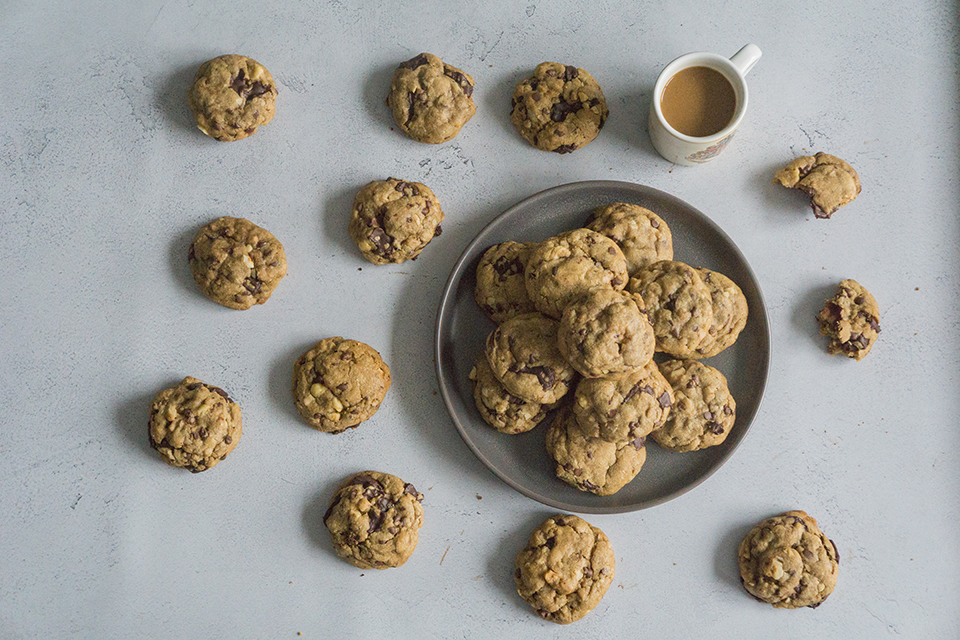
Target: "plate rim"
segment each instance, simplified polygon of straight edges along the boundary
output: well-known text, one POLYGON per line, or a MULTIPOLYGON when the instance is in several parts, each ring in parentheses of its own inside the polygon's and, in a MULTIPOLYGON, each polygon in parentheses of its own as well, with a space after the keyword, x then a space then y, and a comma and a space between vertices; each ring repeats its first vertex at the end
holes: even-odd
POLYGON ((752 413, 746 422, 745 431, 749 431, 762 405, 769 376, 773 341, 765 300, 756 274, 739 247, 715 221, 695 207, 675 196, 655 188, 631 182, 608 180, 588 180, 562 184, 542 190, 522 199, 501 212, 480 229, 462 251, 444 285, 435 320, 434 351, 435 369, 439 390, 448 414, 463 441, 484 466, 506 484, 522 495, 541 504, 554 508, 588 514, 615 514, 632 512, 653 507, 675 499, 698 486, 717 472, 740 446, 745 438, 746 433, 727 450, 705 474, 680 488, 660 497, 629 505, 602 505, 573 509, 570 505, 534 492, 505 475, 470 438, 461 424, 444 380, 445 370, 442 357, 442 337, 451 315, 454 285, 462 279, 464 270, 480 239, 503 219, 539 200, 560 197, 565 193, 591 189, 620 189, 673 201, 692 212, 724 240, 734 252, 751 279, 760 302, 760 322, 766 342, 766 352, 759 381, 758 399, 752 413))

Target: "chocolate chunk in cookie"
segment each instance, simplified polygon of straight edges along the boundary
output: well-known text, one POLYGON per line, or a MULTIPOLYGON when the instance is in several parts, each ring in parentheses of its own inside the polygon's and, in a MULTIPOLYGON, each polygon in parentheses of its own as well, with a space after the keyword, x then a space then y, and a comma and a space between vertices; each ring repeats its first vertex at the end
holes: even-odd
POLYGON ((390 178, 386 180, 370 182, 359 190, 354 200, 348 231, 364 257, 373 264, 382 265, 416 259, 430 241, 441 233, 440 224, 444 217, 439 201, 429 188, 420 183, 390 178))
POLYGON ((662 447, 679 452, 699 450, 722 443, 728 436, 735 423, 736 415, 736 403, 729 391, 726 378, 716 369, 696 360, 669 360, 659 365, 660 371, 672 387, 674 402, 669 416, 663 426, 652 433, 651 438, 662 447))
POLYGON ((645 437, 663 426, 675 401, 671 385, 660 372, 655 362, 651 361, 645 366, 619 378, 581 379, 576 388, 572 408, 581 429, 587 437, 595 437, 611 442, 620 443, 645 437))
POLYGON ((434 54, 422 53, 399 65, 394 74, 387 99, 397 125, 414 140, 426 143, 437 144, 452 140, 477 111, 472 98, 474 83, 473 78, 461 70, 445 63, 434 54))
POLYGON ((301 416, 315 429, 331 433, 339 433, 350 428, 354 428, 377 412, 391 384, 391 374, 389 368, 376 350, 364 343, 339 337, 331 337, 319 342, 298 358, 294 366, 292 391, 296 407, 301 416))
POLYGON ((412 485, 390 474, 373 471, 366 471, 351 476, 337 490, 330 506, 323 517, 323 521, 329 531, 337 555, 360 569, 387 569, 401 566, 410 558, 418 543, 418 532, 423 522, 422 494, 412 485))
POLYGON ((615 556, 609 540, 603 532, 577 516, 560 514, 550 517, 532 532, 526 547, 516 555, 514 578, 518 593, 543 619, 560 624, 568 624, 581 619, 597 606, 613 581, 615 570, 615 556))
POLYGON ((859 361, 869 353, 880 332, 879 319, 879 308, 873 296, 855 280, 845 279, 839 285, 836 295, 827 301, 817 317, 820 333, 831 339, 827 349, 830 354, 842 354, 859 361))
POLYGON ((288 270, 283 246, 271 233, 243 218, 221 217, 204 226, 197 234, 188 252, 188 261, 195 280, 202 293, 210 299, 231 309, 244 310, 267 301, 288 270))
POLYGON ((798 158, 775 173, 774 182, 789 188, 799 189, 810 196, 812 209, 816 218, 829 218, 841 207, 853 201, 861 191, 861 184, 857 173, 845 160, 818 151, 814 156, 805 156, 798 158))
POLYGON ((738 561, 742 585, 757 600, 771 604, 777 608, 818 607, 833 591, 837 581, 839 558, 836 546, 818 527, 816 520, 803 511, 797 510, 787 512, 760 522, 745 537, 738 547, 738 561))
POLYGON ((595 79, 586 71, 573 66, 546 61, 537 66, 533 75, 516 85, 511 104, 511 120, 522 137, 539 149, 564 154, 579 149, 595 139, 604 124, 609 113, 603 93, 595 79))
POLYGON ((245 56, 232 54, 217 57, 202 64, 188 93, 188 104, 196 119, 199 129, 207 135, 221 141, 233 141, 245 138, 256 132, 257 128, 270 122, 275 115, 275 101, 278 94, 276 85, 269 71, 259 63, 245 56))
POLYGON ((197 473, 212 468, 227 456, 238 445, 242 432, 242 420, 240 407, 221 388, 206 384, 192 377, 185 377, 178 385, 161 391, 151 405, 148 427, 150 445, 169 464, 197 473))
POLYGON ((644 267, 629 281, 628 292, 641 294, 656 335, 656 349, 678 357, 691 357, 708 333, 713 321, 713 306, 711 293, 695 269, 681 262, 664 260, 644 267))

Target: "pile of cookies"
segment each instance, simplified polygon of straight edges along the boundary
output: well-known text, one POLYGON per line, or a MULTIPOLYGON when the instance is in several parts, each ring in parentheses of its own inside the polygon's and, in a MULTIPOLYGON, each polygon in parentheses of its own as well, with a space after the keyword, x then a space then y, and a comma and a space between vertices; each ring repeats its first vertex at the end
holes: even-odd
POLYGON ((646 437, 672 451, 693 451, 722 443, 735 423, 736 405, 722 373, 701 360, 717 355, 734 343, 747 322, 747 300, 738 286, 724 274, 674 261, 672 235, 667 222, 654 212, 635 204, 615 202, 593 210, 580 228, 569 230, 538 243, 502 242, 487 249, 477 265, 474 297, 479 307, 496 324, 471 372, 475 403, 484 421, 505 434, 523 433, 536 427, 553 408, 558 410, 545 435, 547 451, 556 464, 556 476, 576 488, 599 495, 613 495, 635 477, 646 460, 646 437))

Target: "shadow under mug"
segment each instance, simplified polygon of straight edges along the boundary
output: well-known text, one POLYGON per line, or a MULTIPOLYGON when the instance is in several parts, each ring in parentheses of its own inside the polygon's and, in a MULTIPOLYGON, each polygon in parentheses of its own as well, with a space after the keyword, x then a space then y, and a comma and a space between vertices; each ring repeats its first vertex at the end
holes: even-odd
POLYGON ((726 146, 744 117, 748 104, 748 92, 745 76, 761 57, 762 51, 754 44, 747 44, 729 59, 717 54, 702 52, 688 53, 673 60, 659 74, 654 89, 649 114, 648 130, 653 144, 659 154, 667 160, 678 165, 693 166, 705 163, 717 156, 726 146), (725 127, 711 136, 697 137, 683 134, 670 125, 664 116, 661 105, 664 89, 669 81, 679 72, 690 67, 706 67, 721 73, 731 85, 735 94, 736 104, 733 116, 725 127))

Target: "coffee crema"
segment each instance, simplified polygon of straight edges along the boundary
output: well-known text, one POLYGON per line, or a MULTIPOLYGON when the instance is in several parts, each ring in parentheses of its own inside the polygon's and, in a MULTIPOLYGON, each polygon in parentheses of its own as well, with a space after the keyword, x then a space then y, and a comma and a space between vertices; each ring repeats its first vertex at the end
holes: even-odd
POLYGON ((711 68, 703 66, 694 66, 683 69, 672 76, 667 82, 663 90, 660 103, 662 113, 667 122, 680 133, 694 137, 706 137, 714 135, 726 127, 732 119, 736 110, 736 95, 733 87, 723 74, 711 68))

